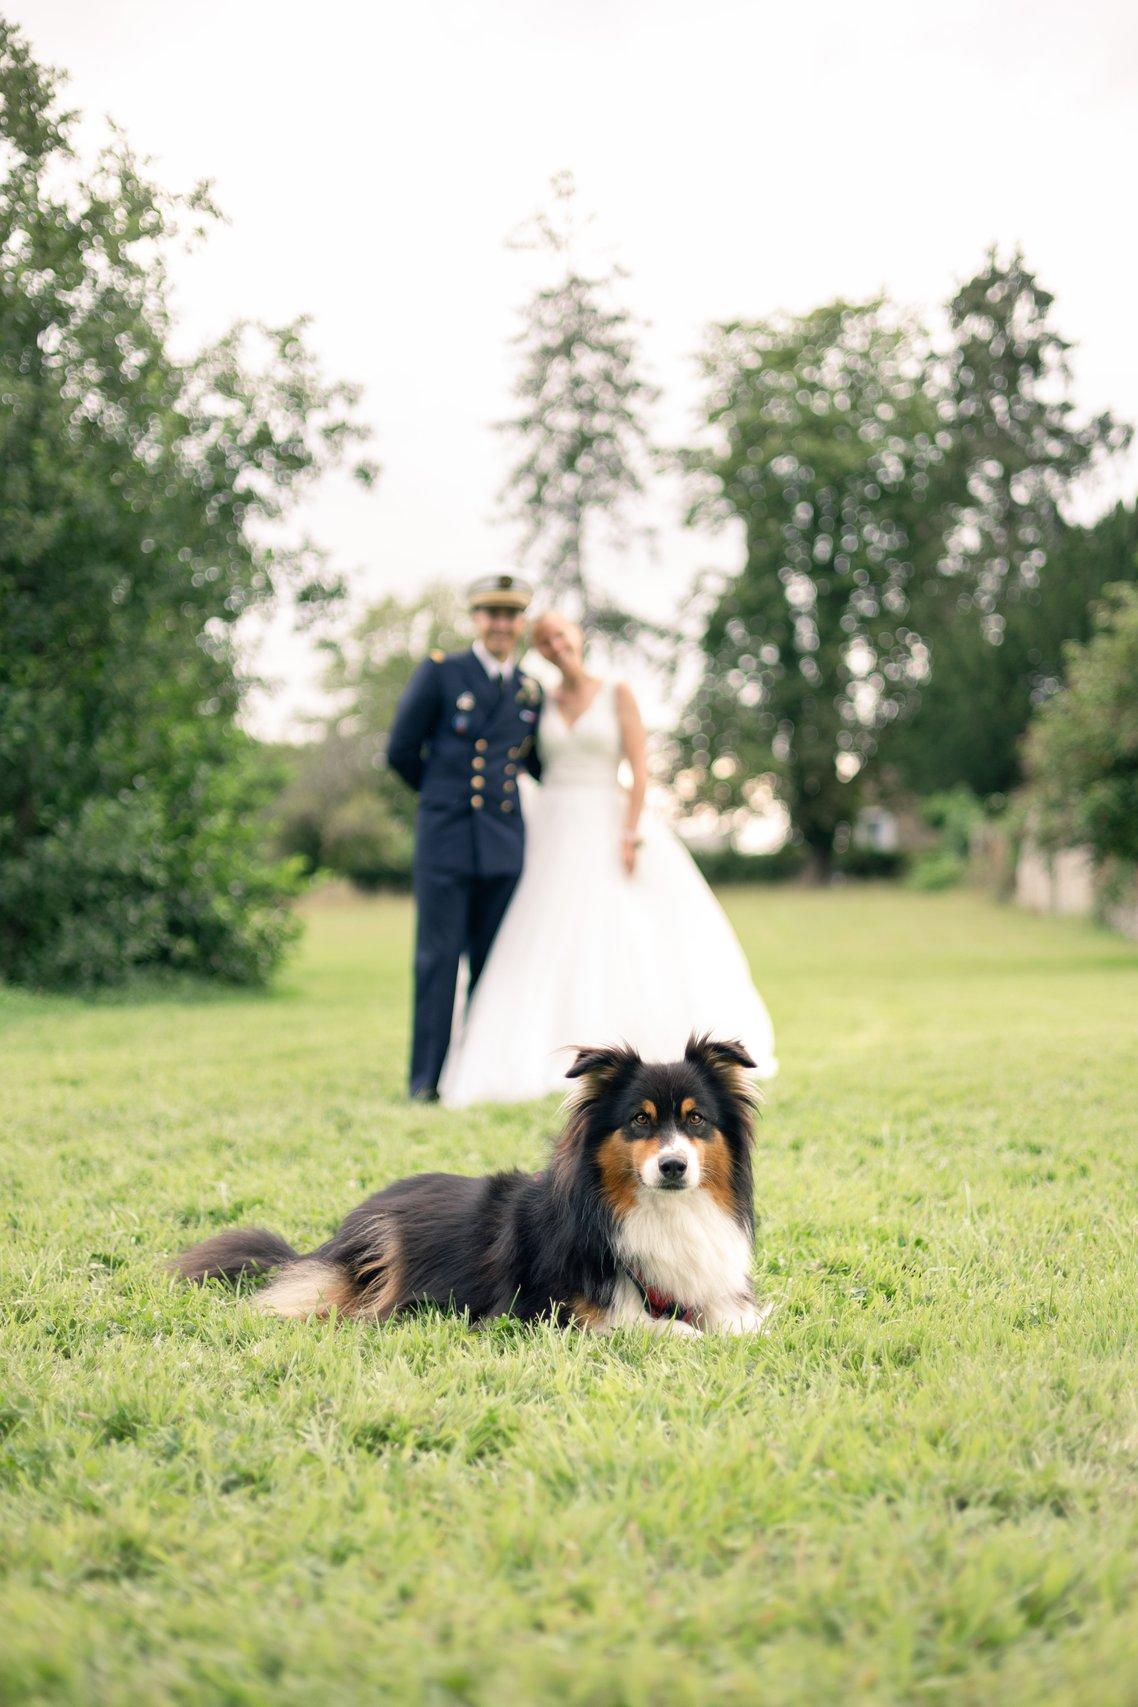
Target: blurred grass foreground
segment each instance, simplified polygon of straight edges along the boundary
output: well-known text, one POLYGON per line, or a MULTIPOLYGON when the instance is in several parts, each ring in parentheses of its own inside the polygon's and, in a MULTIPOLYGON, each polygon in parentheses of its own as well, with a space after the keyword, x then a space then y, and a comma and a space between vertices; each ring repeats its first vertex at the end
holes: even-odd
POLYGON ((475 1336, 458 1321, 428 1317, 387 1328, 264 1321, 215 1292, 175 1288, 162 1274, 162 1257, 220 1224, 261 1221, 310 1246, 368 1189, 413 1169, 538 1165, 556 1105, 451 1113, 402 1103, 411 909, 398 897, 313 910, 299 958, 269 993, 203 987, 91 1000, 0 992, 5 1087, 0 1400, 0 1698, 7 1702, 791 1702, 795 1700, 1132 1703, 1138 1667, 1138 1424, 1134 1383, 1138 963, 1132 946, 1083 926, 1003 912, 972 896, 868 889, 729 892, 728 904, 775 1017, 783 1074, 771 1090, 759 1137, 759 1289, 780 1303, 769 1339, 664 1343, 499 1327, 475 1336))

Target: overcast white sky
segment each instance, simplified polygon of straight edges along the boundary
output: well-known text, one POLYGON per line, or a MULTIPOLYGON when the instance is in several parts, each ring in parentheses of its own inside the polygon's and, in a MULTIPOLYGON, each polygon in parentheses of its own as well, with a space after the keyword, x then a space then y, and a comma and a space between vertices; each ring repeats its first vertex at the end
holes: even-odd
MULTIPOLYGON (((279 321, 307 311, 327 372, 362 382, 383 478, 373 495, 332 479, 299 519, 353 576, 357 599, 441 577, 461 582, 504 562, 510 538, 490 520, 509 450, 488 424, 509 412, 511 318, 533 281, 533 259, 504 250, 503 239, 542 199, 551 172, 569 167, 613 251, 631 271, 630 302, 652 324, 645 345, 665 398, 658 429, 672 440, 683 436, 697 395, 691 356, 709 319, 808 308, 829 297, 888 292, 914 304, 936 304, 977 265, 988 242, 1018 243, 1057 302, 1058 325, 1075 342, 1078 399, 1138 419, 1138 355, 1134 329, 1138 248, 1133 203, 1138 137, 1138 8, 1129 0, 860 0, 561 0, 372 0, 193 0, 8 0, 40 56, 71 71, 70 102, 86 111, 88 143, 111 114, 171 188, 209 177, 232 223, 175 273, 185 338, 209 338, 239 315, 279 321)), ((659 495, 660 561, 605 567, 645 609, 672 611, 701 565, 731 563, 732 541, 699 539, 681 530, 672 495, 659 495)), ((311 652, 277 629, 261 649, 279 690, 258 709, 258 727, 275 733, 313 700, 311 652)))

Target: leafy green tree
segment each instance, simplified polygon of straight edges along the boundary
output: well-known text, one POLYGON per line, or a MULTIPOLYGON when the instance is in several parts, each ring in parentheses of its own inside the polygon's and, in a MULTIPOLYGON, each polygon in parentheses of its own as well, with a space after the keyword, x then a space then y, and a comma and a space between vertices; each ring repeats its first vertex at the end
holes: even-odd
POLYGON ((203 188, 179 198, 161 190, 118 135, 86 172, 71 146, 75 117, 59 108, 60 75, 36 63, 19 31, 0 19, 0 972, 12 979, 62 983, 107 981, 140 964, 169 963, 240 979, 264 976, 290 934, 287 874, 262 859, 254 772, 234 721, 241 694, 233 637, 240 617, 285 595, 318 609, 336 590, 317 551, 280 545, 278 528, 292 500, 362 436, 351 415, 354 392, 321 380, 299 324, 275 330, 243 324, 187 360, 172 354, 166 259, 184 227, 200 236, 215 215, 203 188))
POLYGON ((884 780, 920 796, 963 785, 979 798, 1011 794, 1022 782, 1022 738, 1034 713, 1061 683, 1065 643, 1090 639, 1096 607, 1106 586, 1138 578, 1138 510, 1121 504, 1091 527, 1064 527, 1052 543, 1038 584, 1005 591, 999 625, 989 632, 974 610, 943 610, 943 622, 928 612, 922 629, 930 648, 933 669, 919 687, 915 711, 883 733, 876 762, 884 780))
POLYGON ((516 246, 536 248, 556 258, 561 271, 553 283, 539 288, 521 312, 521 329, 514 340, 521 364, 514 392, 521 406, 517 415, 501 426, 517 442, 518 454, 501 495, 507 516, 522 527, 522 561, 535 563, 544 590, 593 623, 603 614, 610 629, 628 621, 627 613, 608 609, 589 573, 590 555, 602 528, 619 541, 624 538, 627 503, 642 493, 650 446, 645 414, 659 394, 640 373, 636 323, 617 298, 622 269, 587 270, 576 254, 580 224, 575 213, 572 176, 563 172, 552 179, 552 210, 534 217, 514 241, 516 246))
POLYGON ((1076 483, 1126 446, 1130 431, 1107 415, 1080 423, 1070 396, 1069 347, 1050 324, 1052 302, 1016 254, 1005 264, 993 253, 948 305, 948 344, 938 350, 927 331, 882 304, 834 304, 798 319, 715 328, 705 364, 712 449, 688 458, 706 484, 694 517, 743 523, 745 566, 714 603, 703 640, 706 671, 681 733, 679 755, 703 797, 725 807, 745 799, 763 773, 771 777, 820 873, 829 868, 834 833, 857 806, 858 782, 874 768, 919 788, 951 789, 960 782, 985 795, 1014 785, 1017 743, 1031 709, 1052 682, 1062 640, 1079 631, 1095 581, 1098 539, 1081 556, 1079 532, 1065 525, 1062 510, 1076 483))
POLYGON ((1025 753, 1036 827, 1046 846, 1089 844, 1099 859, 1138 861, 1138 586, 1111 587, 1099 610, 1097 630, 1088 642, 1068 646, 1066 685, 1041 708, 1028 734, 1025 753))
POLYGON ((1091 608, 1108 581, 1134 575, 1133 516, 1122 510, 1090 530, 1068 526, 1062 514, 1074 488, 1128 445, 1131 430, 1107 413, 1083 421, 1073 402, 1069 344, 1053 326, 1053 296, 1042 288, 1018 251, 1003 261, 994 249, 947 306, 949 345, 934 371, 943 456, 936 488, 947 504, 948 523, 936 572, 913 586, 910 619, 927 647, 930 663, 904 718, 885 733, 878 758, 916 792, 951 789, 960 782, 980 796, 1010 792, 1020 780, 1019 742, 1033 710, 1059 682, 1063 644, 1090 634, 1091 608))
POLYGON ((938 391, 938 412, 947 449, 940 482, 953 516, 937 576, 922 583, 914 613, 924 632, 935 622, 945 623, 944 603, 959 614, 975 611, 988 638, 1000 638, 1008 599, 1039 588, 1051 553, 1064 538, 1063 507, 1076 484, 1128 446, 1132 430, 1107 413, 1082 422, 1073 399, 1070 348, 1051 322, 1054 300, 1028 269, 1019 250, 1004 262, 993 248, 979 271, 963 285, 948 305, 949 346, 938 391))
POLYGON ((688 458, 703 485, 692 519, 742 523, 745 565, 713 605, 703 638, 705 675, 679 729, 679 758, 706 797, 724 809, 745 802, 756 777, 770 776, 819 877, 830 871, 835 834, 857 806, 857 780, 882 727, 899 713, 924 662, 923 647, 907 616, 913 582, 932 568, 943 525, 934 487, 943 455, 935 396, 927 385, 927 356, 921 333, 880 302, 858 305, 836 301, 805 316, 714 328, 704 362, 713 447, 688 458))
POLYGON ((296 754, 296 773, 278 801, 281 851, 301 856, 308 871, 326 869, 348 877, 362 888, 406 884, 411 872, 415 804, 412 794, 386 767, 387 736, 401 692, 423 655, 434 648, 456 649, 463 644, 464 606, 453 588, 440 583, 409 602, 390 595, 368 610, 343 642, 324 644, 328 659, 323 684, 336 708, 322 724, 318 739, 296 754))

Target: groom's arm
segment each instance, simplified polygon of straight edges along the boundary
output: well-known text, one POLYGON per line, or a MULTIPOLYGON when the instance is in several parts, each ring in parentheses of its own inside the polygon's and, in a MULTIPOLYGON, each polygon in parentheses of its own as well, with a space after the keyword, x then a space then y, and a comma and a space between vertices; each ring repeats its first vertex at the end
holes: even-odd
POLYGON ((540 750, 540 729, 541 713, 544 707, 544 694, 542 694, 538 709, 538 717, 533 727, 533 733, 528 752, 525 759, 525 766, 529 773, 540 783, 543 768, 540 750))
POLYGON ((437 661, 427 658, 420 664, 400 699, 389 733, 387 752, 387 763, 416 793, 421 786, 425 769, 424 750, 435 730, 441 701, 441 674, 437 661))

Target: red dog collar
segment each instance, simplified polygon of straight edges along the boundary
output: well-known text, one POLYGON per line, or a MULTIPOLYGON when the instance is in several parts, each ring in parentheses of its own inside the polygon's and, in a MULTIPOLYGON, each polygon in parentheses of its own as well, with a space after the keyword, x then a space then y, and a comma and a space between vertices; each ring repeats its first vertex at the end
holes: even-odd
POLYGON ((650 1317, 654 1319, 668 1318, 692 1324, 694 1314, 693 1309, 669 1297, 658 1289, 650 1285, 632 1269, 627 1269, 626 1273, 642 1296, 645 1309, 650 1317))

